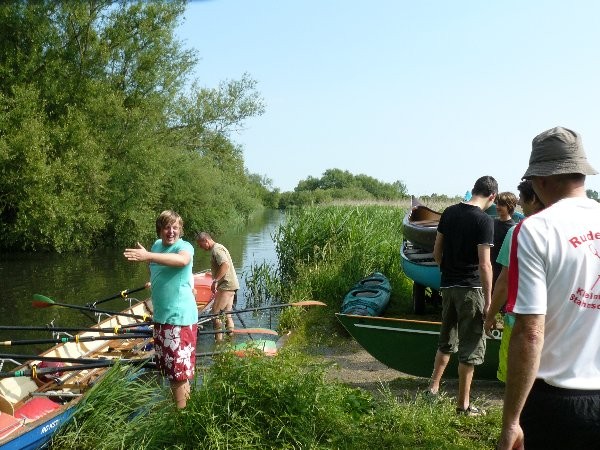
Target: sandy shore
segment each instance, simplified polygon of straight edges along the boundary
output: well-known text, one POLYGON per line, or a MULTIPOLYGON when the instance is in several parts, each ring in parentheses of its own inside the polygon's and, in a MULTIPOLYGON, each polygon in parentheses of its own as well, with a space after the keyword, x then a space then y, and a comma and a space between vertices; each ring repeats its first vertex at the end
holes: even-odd
MULTIPOLYGON (((428 379, 420 377, 411 376, 387 367, 375 359, 357 343, 351 339, 345 347, 316 347, 314 354, 322 357, 331 363, 331 367, 326 374, 330 379, 339 381, 353 387, 359 387, 372 392, 380 391, 383 383, 387 384, 391 391, 397 396, 401 396, 407 393, 413 395, 420 390, 425 390, 428 385, 428 379)), ((495 406, 501 406, 504 392, 504 386, 500 381, 478 380, 475 375, 471 391, 471 399, 479 404, 487 404, 495 406)), ((458 389, 457 379, 444 379, 442 389, 451 396, 456 396, 458 389)))

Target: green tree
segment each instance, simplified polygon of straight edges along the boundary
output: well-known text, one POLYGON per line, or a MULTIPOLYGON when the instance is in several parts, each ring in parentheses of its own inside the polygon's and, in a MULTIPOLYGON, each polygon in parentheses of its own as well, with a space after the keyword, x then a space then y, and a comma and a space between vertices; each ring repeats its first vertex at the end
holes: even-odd
POLYGON ((0 223, 5 231, 0 237, 0 248, 64 250, 89 249, 101 246, 121 246, 154 236, 153 221, 161 209, 178 209, 190 227, 217 230, 243 219, 262 204, 250 187, 255 185, 246 172, 241 148, 231 141, 230 133, 242 129, 245 119, 265 112, 254 81, 245 73, 240 80, 224 81, 216 89, 198 88, 198 82, 187 89, 187 79, 197 60, 195 53, 184 49, 173 33, 184 11, 185 1, 128 1, 90 0, 85 2, 55 1, 25 2, 14 0, 0 4, 0 223))
POLYGON ((339 169, 327 169, 321 178, 317 178, 310 176, 306 179, 299 182, 292 195, 282 195, 279 206, 283 208, 291 206, 310 205, 327 202, 333 200, 397 200, 408 197, 407 188, 403 182, 385 183, 364 174, 354 175, 348 171, 343 171, 339 169))

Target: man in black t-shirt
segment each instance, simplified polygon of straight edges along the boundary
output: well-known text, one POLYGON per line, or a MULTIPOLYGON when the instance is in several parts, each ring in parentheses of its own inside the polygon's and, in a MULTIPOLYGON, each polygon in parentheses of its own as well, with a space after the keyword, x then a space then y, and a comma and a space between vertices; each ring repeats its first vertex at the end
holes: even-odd
POLYGON ((434 257, 441 269, 442 321, 439 341, 429 390, 431 394, 437 394, 442 376, 452 353, 458 352, 459 364, 459 393, 457 397, 457 413, 469 415, 481 415, 485 413, 470 405, 470 387, 474 371, 474 366, 483 363, 485 351, 485 336, 483 330, 485 315, 491 303, 492 279, 492 267, 490 259, 490 249, 493 245, 493 219, 484 212, 494 201, 498 191, 498 184, 492 176, 483 176, 476 181, 469 201, 450 206, 443 213, 440 219, 434 250, 434 257))

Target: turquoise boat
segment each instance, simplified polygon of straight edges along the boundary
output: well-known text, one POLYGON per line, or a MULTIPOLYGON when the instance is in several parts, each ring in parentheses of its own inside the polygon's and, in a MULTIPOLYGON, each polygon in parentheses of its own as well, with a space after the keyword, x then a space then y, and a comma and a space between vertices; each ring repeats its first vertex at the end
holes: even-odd
POLYGON ((391 291, 391 285, 388 279, 380 272, 375 272, 356 283, 345 296, 341 308, 341 312, 345 314, 353 314, 371 316, 381 316, 388 305, 391 291))

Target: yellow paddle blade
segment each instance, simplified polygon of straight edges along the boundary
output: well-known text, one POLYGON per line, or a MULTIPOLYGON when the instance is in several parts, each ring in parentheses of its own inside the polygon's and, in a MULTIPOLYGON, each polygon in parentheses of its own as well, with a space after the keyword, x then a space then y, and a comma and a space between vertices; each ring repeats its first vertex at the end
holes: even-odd
POLYGON ((307 301, 302 301, 289 304, 292 306, 327 306, 326 303, 320 302, 321 301, 309 300, 305 300, 307 301))

